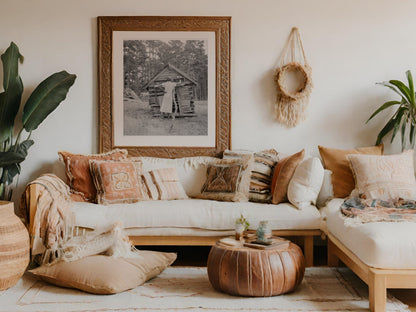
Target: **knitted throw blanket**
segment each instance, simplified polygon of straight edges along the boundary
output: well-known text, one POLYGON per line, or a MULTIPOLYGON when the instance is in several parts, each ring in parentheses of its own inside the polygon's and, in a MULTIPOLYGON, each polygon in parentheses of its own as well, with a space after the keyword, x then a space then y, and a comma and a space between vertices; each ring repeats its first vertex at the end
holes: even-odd
POLYGON ((55 175, 51 174, 45 174, 28 184, 25 191, 22 196, 20 208, 20 216, 25 222, 29 230, 32 261, 40 264, 53 262, 62 256, 59 251, 61 244, 72 237, 74 222, 74 216, 70 207, 71 200, 69 187, 59 178, 55 175), (28 186, 34 184, 38 184, 38 198, 30 198, 30 190, 28 186), (29 199, 38 201, 32 208, 30 212, 29 199))
POLYGON ((120 221, 106 228, 93 231, 81 231, 81 236, 74 226, 74 217, 71 207, 70 189, 60 178, 52 174, 45 174, 32 182, 28 185, 35 184, 40 185, 37 194, 38 198, 30 198, 30 190, 28 186, 22 196, 19 214, 29 229, 32 263, 38 265, 51 264, 61 260, 68 261, 74 261, 91 255, 102 254, 115 257, 134 258, 139 256, 139 252, 130 242, 128 236, 125 232, 120 221), (29 206, 29 199, 37 201, 36 205, 29 206))
POLYGON ((341 207, 341 214, 347 217, 344 224, 352 226, 372 222, 416 222, 416 200, 408 200, 398 199, 386 201, 375 199, 364 199, 357 197, 353 197, 344 201, 341 207))

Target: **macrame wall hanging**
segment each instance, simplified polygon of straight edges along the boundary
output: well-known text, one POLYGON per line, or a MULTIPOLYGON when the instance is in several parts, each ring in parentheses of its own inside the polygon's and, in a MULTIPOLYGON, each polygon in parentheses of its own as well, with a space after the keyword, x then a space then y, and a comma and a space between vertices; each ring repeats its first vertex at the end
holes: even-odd
POLYGON ((274 77, 277 89, 277 95, 275 108, 276 110, 276 117, 279 122, 284 124, 289 127, 294 127, 306 118, 306 109, 309 101, 309 97, 312 90, 311 68, 307 62, 298 28, 294 27, 291 31, 290 35, 282 53, 279 63, 279 67, 276 68, 274 77))

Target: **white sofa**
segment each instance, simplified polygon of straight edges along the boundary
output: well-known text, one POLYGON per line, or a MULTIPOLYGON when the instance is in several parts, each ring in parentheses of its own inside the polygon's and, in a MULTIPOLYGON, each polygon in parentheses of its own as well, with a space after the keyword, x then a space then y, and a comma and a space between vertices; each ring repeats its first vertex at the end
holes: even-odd
MULTIPOLYGON (((75 224, 77 228, 94 229, 101 227, 106 227, 118 221, 122 222, 131 240, 137 245, 213 245, 219 238, 234 234, 235 220, 243 213, 250 223, 250 229, 256 229, 260 220, 268 220, 274 235, 297 237, 296 241, 303 245, 305 254, 306 265, 310 267, 313 263, 313 237, 321 234, 321 215, 318 209, 312 205, 304 205, 301 211, 289 203, 284 203, 277 205, 249 202, 222 202, 213 200, 191 199, 184 200, 143 201, 131 204, 121 204, 103 205, 81 202, 72 202, 71 208, 75 215, 75 224)), ((145 171, 161 168, 176 167, 179 178, 188 196, 193 197, 199 193, 205 181, 207 163, 213 162, 211 157, 205 157, 170 159, 147 157, 138 157, 142 162, 145 171)), ((29 186, 29 204, 31 211, 37 200, 36 189, 39 185, 33 184, 29 186)))
POLYGON ((344 199, 335 198, 328 202, 321 212, 324 220, 322 229, 328 237, 328 266, 339 266, 339 259, 355 272, 369 287, 369 303, 371 312, 384 312, 386 308, 386 289, 391 288, 416 288, 416 225, 412 222, 373 222, 353 226, 345 224, 345 219, 340 212, 340 207, 344 199))

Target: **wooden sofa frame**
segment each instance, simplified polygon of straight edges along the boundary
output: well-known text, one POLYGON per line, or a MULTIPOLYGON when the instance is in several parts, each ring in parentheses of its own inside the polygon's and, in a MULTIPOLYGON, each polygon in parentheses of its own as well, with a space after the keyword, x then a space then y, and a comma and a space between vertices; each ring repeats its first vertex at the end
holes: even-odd
MULTIPOLYGON (((134 245, 139 246, 212 246, 220 239, 225 236, 129 236, 130 239, 134 245)), ((274 235, 284 237, 293 237, 300 238, 303 246, 305 259, 305 265, 309 267, 313 266, 313 240, 314 236, 319 236, 322 234, 320 230, 278 230, 271 233, 274 235)), ((26 199, 29 210, 29 226, 33 225, 33 220, 37 205, 38 191, 38 184, 30 184, 26 192, 26 199)))
POLYGON ((371 267, 362 262, 356 255, 347 248, 335 237, 331 234, 327 232, 328 242, 328 266, 334 267, 339 266, 339 259, 364 281, 369 286, 369 299, 370 311, 375 312, 384 312, 386 309, 386 297, 388 288, 416 288, 416 269, 379 269, 371 267))

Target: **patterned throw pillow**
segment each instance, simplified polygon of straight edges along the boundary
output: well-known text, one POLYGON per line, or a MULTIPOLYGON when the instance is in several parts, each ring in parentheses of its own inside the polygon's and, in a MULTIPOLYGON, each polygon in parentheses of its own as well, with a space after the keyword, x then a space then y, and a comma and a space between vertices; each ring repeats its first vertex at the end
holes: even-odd
POLYGON ((273 177, 272 186, 272 204, 278 204, 287 201, 287 196, 288 186, 291 179, 297 167, 304 157, 305 151, 303 150, 299 152, 290 156, 284 158, 280 160, 276 166, 273 177))
POLYGON ((271 186, 273 174, 274 169, 279 159, 278 152, 273 149, 257 152, 253 153, 248 151, 232 151, 228 150, 224 151, 224 159, 240 158, 243 155, 253 155, 254 159, 252 166, 250 181, 249 197, 249 201, 257 202, 270 203, 271 201, 271 186))
POLYGON ((384 146, 382 145, 346 150, 336 149, 319 146, 318 147, 324 167, 324 168, 332 171, 332 180, 334 196, 336 198, 344 198, 350 195, 355 186, 354 178, 346 155, 353 154, 383 155, 384 146))
POLYGON ((356 196, 360 195, 364 198, 368 199, 393 200, 400 198, 405 199, 416 199, 416 182, 414 174, 413 154, 413 150, 409 150, 400 154, 379 156, 371 155, 348 155, 352 170, 354 174, 356 185, 355 189, 351 195, 356 196))
POLYGON ((148 193, 151 199, 156 200, 166 200, 187 199, 188 197, 183 187, 180 182, 178 177, 176 168, 162 168, 143 173, 142 176, 148 190, 148 193))
MULTIPOLYGON (((97 154, 87 155, 75 154, 64 151, 59 151, 58 154, 65 167, 66 176, 71 190, 71 193, 79 195, 78 200, 82 198, 84 201, 93 202, 96 198, 96 190, 90 173, 89 162, 91 160, 119 160, 126 159, 127 155, 127 150, 116 149, 104 154, 97 154)), ((73 199, 77 200, 74 196, 73 199)))
POLYGON ((90 160, 90 169, 97 192, 97 196, 96 203, 101 204, 131 203, 143 200, 149 200, 150 198, 147 192, 147 189, 141 177, 141 169, 142 163, 130 160, 122 161, 112 161, 90 160))
POLYGON ((204 185, 202 188, 200 198, 224 201, 233 201, 237 202, 248 201, 248 196, 250 183, 251 167, 253 160, 253 155, 245 155, 241 157, 233 159, 217 159, 214 164, 208 166, 207 171, 207 177, 204 185))

